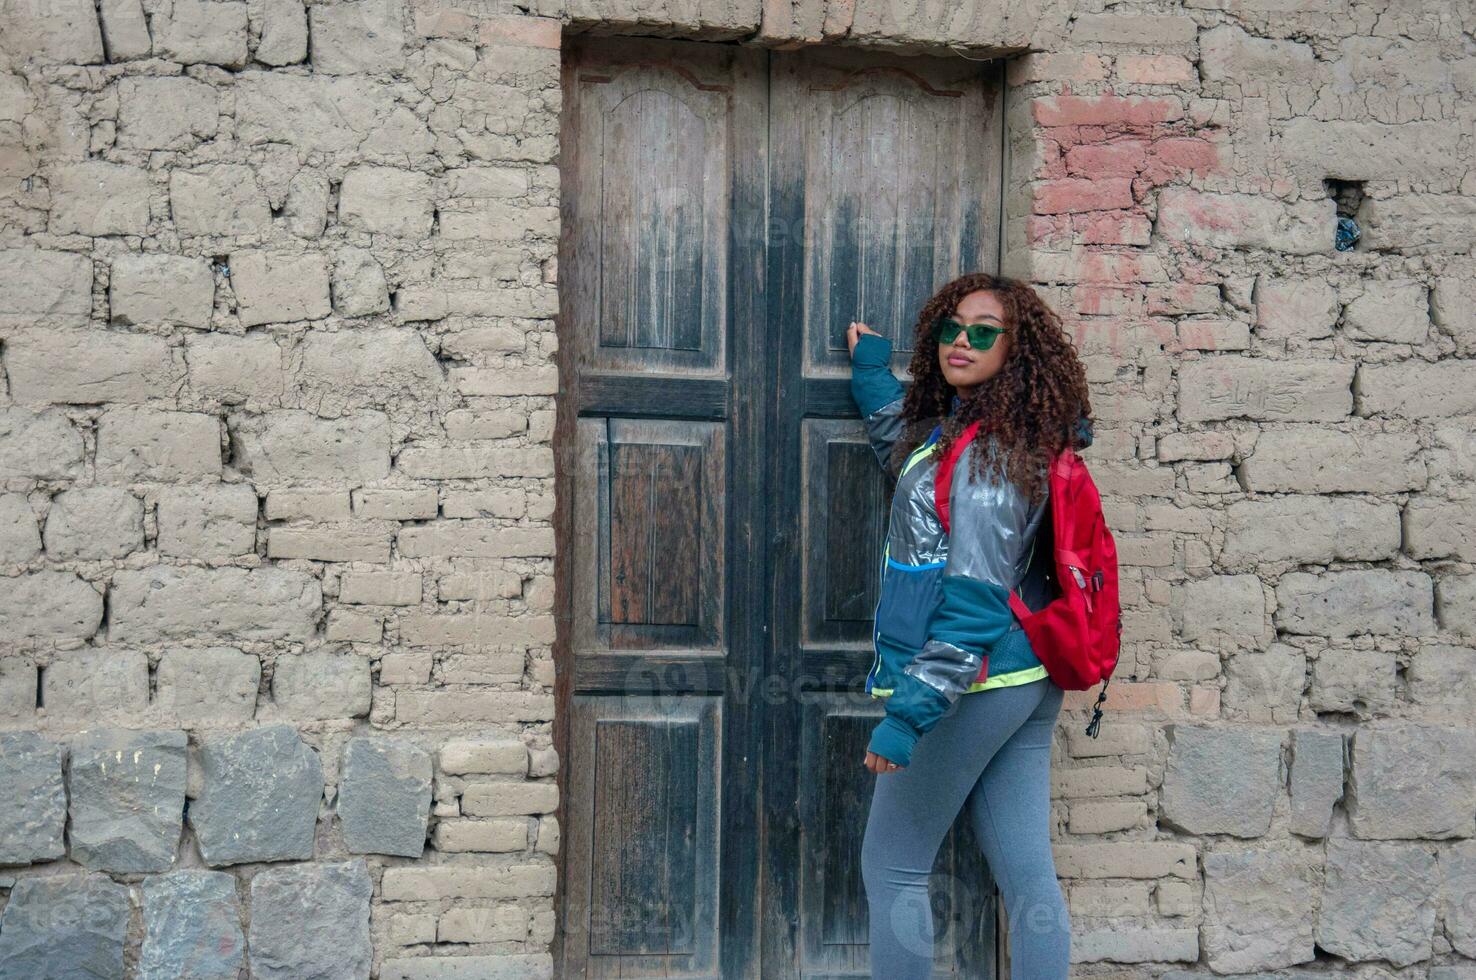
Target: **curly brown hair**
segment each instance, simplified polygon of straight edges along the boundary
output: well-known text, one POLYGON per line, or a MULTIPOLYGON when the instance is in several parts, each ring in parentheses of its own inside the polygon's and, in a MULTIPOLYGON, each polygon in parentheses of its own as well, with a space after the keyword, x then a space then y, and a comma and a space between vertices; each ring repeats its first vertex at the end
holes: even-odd
POLYGON ((975 472, 983 476, 987 470, 1005 474, 1032 502, 1044 494, 1049 463, 1064 447, 1083 448, 1075 426, 1083 415, 1090 419, 1090 402, 1084 367, 1058 316, 1028 284, 1015 278, 970 272, 945 284, 922 307, 915 326, 915 350, 909 367, 913 382, 904 399, 904 432, 894 448, 896 469, 942 419, 938 453, 944 454, 967 425, 979 420, 974 457, 975 472), (1005 309, 1010 348, 1005 363, 949 416, 955 391, 942 374, 932 328, 937 317, 954 314, 963 297, 980 289, 996 293, 1005 309), (1000 453, 983 451, 991 434, 1000 453))

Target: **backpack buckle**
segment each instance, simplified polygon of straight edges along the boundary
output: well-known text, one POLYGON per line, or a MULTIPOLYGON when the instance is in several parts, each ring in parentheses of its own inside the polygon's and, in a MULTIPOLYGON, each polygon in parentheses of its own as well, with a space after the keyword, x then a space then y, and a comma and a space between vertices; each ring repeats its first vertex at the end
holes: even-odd
POLYGON ((1104 588, 1105 582, 1104 572, 1099 569, 1092 573, 1091 579, 1093 587, 1093 591, 1100 591, 1104 588))

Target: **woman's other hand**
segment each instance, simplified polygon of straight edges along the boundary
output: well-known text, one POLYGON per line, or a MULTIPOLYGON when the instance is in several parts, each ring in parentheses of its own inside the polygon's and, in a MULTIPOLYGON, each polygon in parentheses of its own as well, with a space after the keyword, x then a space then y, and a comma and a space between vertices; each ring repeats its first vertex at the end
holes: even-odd
POLYGON ((864 323, 857 321, 852 321, 848 327, 846 336, 850 355, 853 356, 857 344, 860 337, 864 334, 868 334, 879 335, 878 332, 872 329, 864 323))
POLYGON ((902 767, 873 752, 868 750, 865 755, 864 764, 867 769, 873 773, 878 774, 890 773, 901 769, 902 767))

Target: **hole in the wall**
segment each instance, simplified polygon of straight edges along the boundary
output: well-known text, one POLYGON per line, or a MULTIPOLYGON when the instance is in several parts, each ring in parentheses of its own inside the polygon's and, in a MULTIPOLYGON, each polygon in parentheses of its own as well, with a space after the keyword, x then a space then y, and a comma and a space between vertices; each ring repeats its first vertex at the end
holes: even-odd
POLYGON ((44 685, 45 667, 36 666, 35 708, 40 709, 44 707, 44 685))
POLYGON ((1325 178, 1323 182, 1325 190, 1335 203, 1335 223, 1333 231, 1336 248, 1340 251, 1351 251, 1362 234, 1357 222, 1357 215, 1365 196, 1363 181, 1325 178))

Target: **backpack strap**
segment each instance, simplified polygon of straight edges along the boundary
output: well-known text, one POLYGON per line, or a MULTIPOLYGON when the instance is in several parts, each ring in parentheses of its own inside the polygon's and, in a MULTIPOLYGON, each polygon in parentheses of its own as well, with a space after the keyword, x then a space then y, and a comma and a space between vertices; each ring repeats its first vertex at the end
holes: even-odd
POLYGON ((960 457, 972 441, 981 423, 976 421, 966 427, 952 444, 944 457, 939 461, 934 477, 934 496, 935 508, 945 533, 950 533, 950 496, 954 470, 960 457))

